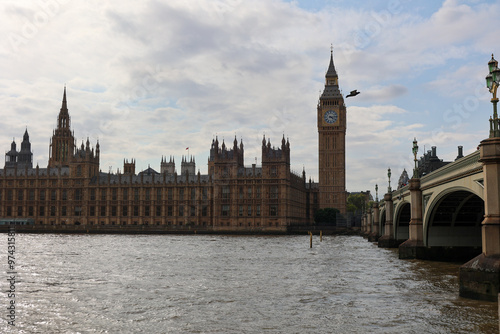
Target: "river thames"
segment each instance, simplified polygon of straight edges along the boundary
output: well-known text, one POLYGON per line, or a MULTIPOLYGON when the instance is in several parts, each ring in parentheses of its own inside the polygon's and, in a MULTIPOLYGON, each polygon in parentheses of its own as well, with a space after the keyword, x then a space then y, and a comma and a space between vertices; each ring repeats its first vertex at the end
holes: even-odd
POLYGON ((4 232, 0 245, 4 245, 2 291, 2 333, 305 333, 498 333, 498 314, 497 303, 469 300, 458 297, 458 264, 412 260, 399 260, 397 250, 382 249, 358 236, 324 236, 322 243, 316 235, 313 240, 313 247, 309 249, 309 236, 125 235, 42 235, 16 234, 15 327, 8 325, 7 236, 4 232))

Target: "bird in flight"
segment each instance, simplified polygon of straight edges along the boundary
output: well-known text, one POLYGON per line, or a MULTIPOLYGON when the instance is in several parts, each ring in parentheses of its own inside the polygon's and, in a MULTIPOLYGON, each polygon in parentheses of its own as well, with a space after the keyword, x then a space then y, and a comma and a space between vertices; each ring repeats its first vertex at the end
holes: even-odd
POLYGON ((361 93, 356 90, 354 90, 350 92, 346 97, 346 98, 351 97, 353 97, 361 93))

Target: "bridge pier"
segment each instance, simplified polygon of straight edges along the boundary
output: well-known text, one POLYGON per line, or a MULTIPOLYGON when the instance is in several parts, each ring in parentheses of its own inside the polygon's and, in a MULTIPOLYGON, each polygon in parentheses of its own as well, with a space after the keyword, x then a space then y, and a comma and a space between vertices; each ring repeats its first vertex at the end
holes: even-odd
POLYGON ((422 199, 422 192, 420 188, 420 178, 413 178, 409 180, 410 199, 411 207, 411 218, 409 224, 409 239, 401 244, 399 247, 399 259, 414 259, 418 258, 421 259, 426 258, 426 250, 424 246, 423 239, 422 199))
POLYGON ((368 240, 372 242, 377 242, 380 236, 379 229, 379 207, 377 202, 373 202, 373 211, 371 215, 372 219, 372 231, 368 237, 368 240))
POLYGON ((384 235, 378 239, 378 247, 385 248, 398 248, 399 244, 394 236, 393 213, 393 205, 392 194, 393 193, 389 192, 384 195, 385 209, 385 215, 386 219, 384 227, 384 235))
POLYGON ((485 216, 482 222, 482 252, 483 253, 461 266, 459 276, 460 296, 468 298, 496 301, 500 290, 500 138, 494 137, 482 141, 480 145, 480 161, 483 165, 484 181, 485 216))
POLYGON ((367 211, 363 216, 364 223, 365 229, 364 227, 363 237, 367 239, 371 232, 371 218, 367 211))
POLYGON ((365 218, 363 214, 361 216, 361 235, 364 236, 366 232, 366 227, 365 218))
POLYGON ((366 216, 367 221, 367 225, 368 229, 367 228, 367 233, 366 237, 369 238, 370 234, 372 233, 373 227, 373 223, 371 211, 370 209, 367 209, 366 216))

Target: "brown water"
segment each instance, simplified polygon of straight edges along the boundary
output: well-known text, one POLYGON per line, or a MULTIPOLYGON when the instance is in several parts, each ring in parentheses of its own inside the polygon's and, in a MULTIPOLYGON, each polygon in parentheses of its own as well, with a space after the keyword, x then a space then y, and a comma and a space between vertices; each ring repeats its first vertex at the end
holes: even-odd
MULTIPOLYGON (((313 249, 309 249, 309 236, 178 236, 172 235, 150 236, 82 235, 16 235, 17 276, 16 289, 16 328, 6 325, 6 312, 2 313, 1 332, 45 333, 352 333, 498 333, 497 304, 463 299, 458 296, 458 264, 399 260, 395 250, 381 249, 359 237, 347 236, 326 236, 320 244, 318 236, 314 238, 313 249)), ((2 288, 2 309, 7 306, 6 234, 2 234, 4 248, 2 288)))

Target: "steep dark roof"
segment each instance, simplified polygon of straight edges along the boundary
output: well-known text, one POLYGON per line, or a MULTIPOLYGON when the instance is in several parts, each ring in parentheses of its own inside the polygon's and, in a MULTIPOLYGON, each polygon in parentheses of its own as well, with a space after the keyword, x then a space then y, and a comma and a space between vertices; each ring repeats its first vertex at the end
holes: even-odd
POLYGON ((159 173, 152 168, 150 167, 148 167, 148 168, 137 174, 140 175, 142 174, 147 175, 160 175, 160 173, 159 173))
POLYGON ((328 78, 333 77, 337 77, 337 72, 336 72, 333 60, 333 53, 332 51, 329 66, 328 71, 327 69, 326 77, 328 78))
POLYGON ((336 72, 333 60, 333 53, 332 51, 331 55, 329 67, 325 76, 326 80, 326 82, 324 90, 320 98, 322 99, 329 98, 327 99, 336 98, 342 98, 342 95, 339 89, 338 83, 336 79, 334 84, 330 84, 330 82, 334 80, 327 80, 329 79, 338 78, 337 72, 336 72))

